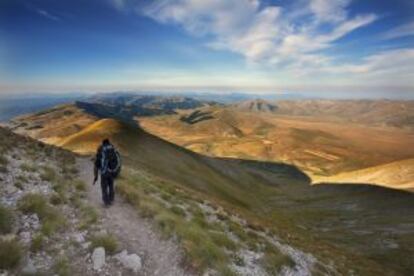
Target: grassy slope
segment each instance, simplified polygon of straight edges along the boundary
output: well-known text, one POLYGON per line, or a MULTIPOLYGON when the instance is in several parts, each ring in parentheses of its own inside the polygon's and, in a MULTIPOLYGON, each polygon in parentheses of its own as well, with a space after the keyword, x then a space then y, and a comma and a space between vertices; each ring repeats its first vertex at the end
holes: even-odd
POLYGON ((167 181, 165 185, 174 185, 191 193, 199 194, 233 212, 241 214, 248 219, 272 229, 292 243, 320 256, 325 260, 332 260, 345 273, 351 266, 360 273, 373 274, 386 270, 390 273, 403 273, 410 271, 408 257, 412 253, 410 247, 414 242, 407 233, 412 233, 413 219, 410 215, 414 208, 411 195, 362 185, 357 187, 348 185, 309 187, 306 176, 286 165, 251 161, 223 160, 204 157, 176 146, 135 128, 109 119, 95 123, 78 134, 68 138, 63 146, 74 151, 78 146, 84 150, 86 144, 89 148, 89 152, 93 152, 103 137, 110 137, 121 149, 128 167, 148 171, 167 181), (389 239, 399 245, 399 251, 382 245, 389 239), (394 261, 394 256, 398 256, 398 262, 394 261), (389 232, 396 236, 389 237, 389 232))
POLYGON ((270 114, 249 113, 226 109, 209 108, 203 111, 210 112, 213 119, 206 120, 193 124, 188 124, 180 120, 180 116, 143 117, 138 119, 141 126, 148 131, 167 140, 197 152, 213 156, 238 158, 268 161, 285 162, 296 165, 313 176, 327 176, 411 158, 414 156, 414 134, 400 129, 363 127, 353 123, 343 123, 339 124, 312 118, 277 116, 270 114))
POLYGON ((409 159, 407 160, 398 161, 382 165, 354 171, 342 173, 329 177, 322 177, 314 179, 314 184, 321 183, 352 183, 356 184, 361 183, 374 183, 374 184, 390 188, 412 191, 414 192, 414 159, 409 159))
POLYGON ((350 269, 366 275, 384 272, 391 274, 413 273, 410 262, 414 246, 413 233, 414 223, 412 215, 413 210, 412 195, 366 186, 354 186, 344 185, 309 187, 309 181, 302 173, 286 165, 251 161, 225 160, 204 157, 157 138, 133 126, 122 124, 113 120, 102 120, 67 138, 63 146, 69 149, 93 153, 103 136, 111 138, 121 150, 127 167, 139 171, 148 172, 165 185, 175 187, 190 195, 196 195, 200 198, 205 198, 231 212, 238 213, 251 222, 271 229, 291 244, 314 254, 327 262, 334 262, 336 267, 344 274, 350 273, 350 269), (387 246, 391 243, 397 244, 398 248, 387 246))

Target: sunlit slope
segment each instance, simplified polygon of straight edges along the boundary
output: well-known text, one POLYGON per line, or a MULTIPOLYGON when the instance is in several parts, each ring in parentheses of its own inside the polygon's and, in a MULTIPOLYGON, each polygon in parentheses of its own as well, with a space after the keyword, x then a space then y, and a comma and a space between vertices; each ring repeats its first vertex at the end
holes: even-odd
MULTIPOLYGON (((117 121, 112 119, 102 119, 97 121, 86 127, 80 131, 62 140, 57 145, 81 154, 90 154, 94 153, 104 138, 115 138, 117 143, 122 143, 118 137, 129 130, 117 121)), ((126 132, 125 135, 129 135, 126 132)))
POLYGON ((304 186, 308 184, 308 178, 302 173, 293 167, 286 165, 274 165, 275 167, 280 166, 280 170, 267 179, 262 176, 258 177, 254 172, 257 168, 245 166, 239 162, 210 158, 202 156, 177 146, 145 132, 133 125, 129 125, 112 119, 102 119, 92 124, 81 131, 67 138, 60 146, 73 151, 84 154, 91 154, 95 152, 103 138, 109 138, 120 150, 127 164, 135 168, 143 168, 150 171, 159 176, 171 179, 184 185, 210 194, 239 206, 248 207, 262 205, 258 203, 261 190, 266 188, 266 184, 270 186, 290 182, 294 185, 304 186))
POLYGON ((93 153, 103 138, 110 138, 121 151, 126 167, 139 172, 146 171, 157 177, 165 185, 171 185, 192 195, 197 194, 201 198, 207 199, 257 222, 262 227, 269 227, 296 246, 318 255, 327 262, 332 261, 342 272, 352 266, 364 275, 377 275, 381 271, 388 273, 409 271, 409 257, 412 252, 413 241, 411 237, 414 223, 412 216, 414 205, 410 194, 368 185, 323 185, 309 186, 309 179, 299 171, 290 166, 281 164, 252 161, 209 158, 179 147, 138 129, 135 125, 130 125, 111 119, 102 119, 69 138, 62 146, 80 152, 93 153), (390 230, 395 237, 391 240, 399 247, 398 251, 382 243, 389 241, 390 230))
MULTIPOLYGON (((383 188, 371 185, 309 185, 309 180, 303 173, 291 166, 278 163, 214 158, 207 157, 182 148, 145 132, 134 125, 127 124, 111 119, 96 120, 78 132, 67 136, 62 146, 78 152, 93 153, 103 138, 110 138, 120 150, 124 161, 124 168, 133 170, 138 174, 150 172, 161 184, 181 190, 186 194, 210 201, 251 221, 256 221, 259 227, 271 229, 290 244, 316 255, 327 263, 334 263, 336 268, 346 276, 350 268, 358 275, 412 275, 411 257, 413 253, 414 238, 413 194, 383 188)), ((242 121, 229 112, 225 112, 223 123, 232 125, 242 131, 244 135, 266 121, 260 117, 246 117, 242 121)), ((321 133, 315 130, 327 125, 307 126, 307 122, 278 120, 281 125, 293 125, 297 128, 312 127, 314 135, 312 142, 301 143, 305 146, 314 146, 327 140, 320 139, 321 133)), ((350 135, 331 126, 330 131, 335 134, 324 138, 350 135)), ((309 139, 308 132, 300 132, 293 130, 299 137, 309 139)), ((204 120, 199 123, 212 123, 214 120, 204 120)), ((50 124, 57 124, 56 120, 51 120, 50 124)), ((53 128, 46 122, 45 128, 53 128)), ((374 148, 374 144, 365 146, 374 148)), ((291 146, 286 151, 295 149, 291 146)), ((208 134, 208 126, 204 128, 208 134)), ((390 144, 390 148, 398 146, 390 144)))
POLYGON ((32 114, 18 117, 11 121, 10 126, 14 132, 31 136, 31 137, 50 144, 58 144, 60 143, 69 136, 75 134, 98 119, 96 117, 85 112, 73 104, 65 104, 67 105, 62 105, 46 110, 32 114))
POLYGON ((187 114, 138 118, 139 124, 146 130, 162 138, 199 153, 217 157, 226 157, 278 162, 283 162, 293 164, 312 175, 319 176, 328 176, 370 167, 401 160, 409 159, 414 157, 414 133, 400 129, 384 127, 368 127, 348 122, 337 123, 316 118, 304 117, 281 116, 270 113, 244 112, 230 108, 205 108, 187 114))
POLYGON ((317 177, 312 181, 316 184, 325 182, 326 183, 346 183, 351 184, 368 183, 391 188, 406 190, 414 192, 414 159, 409 159, 390 163, 388 164, 377 166, 355 171, 338 174, 330 177, 317 177))

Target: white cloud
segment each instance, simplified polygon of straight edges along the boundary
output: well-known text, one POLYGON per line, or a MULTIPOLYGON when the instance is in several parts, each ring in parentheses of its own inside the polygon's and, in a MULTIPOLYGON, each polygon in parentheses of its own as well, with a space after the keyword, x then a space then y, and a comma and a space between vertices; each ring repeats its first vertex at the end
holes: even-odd
POLYGON ((316 57, 317 52, 332 46, 335 41, 356 29, 369 24, 377 19, 374 14, 360 15, 348 19, 346 8, 350 0, 307 0, 300 12, 285 9, 278 6, 268 6, 262 7, 259 0, 174 0, 172 1, 157 1, 145 11, 146 15, 160 22, 177 24, 193 35, 213 37, 208 45, 216 49, 224 49, 241 54, 250 62, 273 64, 279 65, 304 60, 308 61, 326 59, 322 56, 316 57))
POLYGON ((310 8, 313 13, 317 19, 322 22, 339 22, 345 20, 347 17, 347 13, 346 8, 351 1, 349 0, 310 0, 310 8))
POLYGON ((414 36, 414 21, 413 21, 411 22, 410 22, 387 31, 382 36, 383 39, 391 39, 409 36, 414 36))
MULTIPOLYGON (((340 77, 344 77, 353 82, 361 84, 390 85, 389 84, 414 87, 414 48, 408 48, 406 49, 398 49, 386 51, 370 55, 357 62, 353 62, 342 64, 336 64, 326 63, 325 66, 310 66, 305 69, 302 69, 301 72, 310 76, 315 75, 322 75, 329 79, 333 76, 340 77)), ((292 72, 297 68, 291 68, 292 72)))

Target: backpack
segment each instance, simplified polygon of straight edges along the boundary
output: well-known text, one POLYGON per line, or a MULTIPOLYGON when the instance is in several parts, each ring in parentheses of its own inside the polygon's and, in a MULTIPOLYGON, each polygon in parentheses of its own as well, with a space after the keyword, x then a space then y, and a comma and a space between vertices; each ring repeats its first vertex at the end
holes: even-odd
POLYGON ((115 178, 120 174, 121 168, 121 160, 120 156, 118 152, 114 147, 113 145, 109 144, 108 145, 104 145, 102 148, 101 155, 101 174, 105 176, 110 176, 114 178, 115 178))

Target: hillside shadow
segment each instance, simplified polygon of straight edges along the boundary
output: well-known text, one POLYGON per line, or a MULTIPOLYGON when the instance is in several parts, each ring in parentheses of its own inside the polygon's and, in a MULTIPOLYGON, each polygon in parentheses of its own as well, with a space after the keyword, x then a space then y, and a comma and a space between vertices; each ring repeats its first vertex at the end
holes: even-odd
POLYGON ((214 119, 211 112, 205 112, 198 110, 197 110, 186 116, 181 116, 180 119, 183 122, 190 124, 195 124, 204 121, 212 119, 214 119))
MULTIPOLYGON (((152 110, 148 111, 142 110, 138 111, 128 107, 120 108, 102 104, 82 102, 76 102, 77 106, 86 112, 99 118, 111 118, 116 119, 140 131, 140 133, 157 140, 161 141, 178 151, 195 158, 203 160, 205 164, 212 168, 221 174, 236 181, 239 176, 231 170, 235 167, 246 171, 261 183, 275 187, 284 188, 287 192, 290 188, 294 192, 300 191, 312 197, 316 196, 344 194, 348 195, 369 194, 373 197, 385 199, 397 197, 401 197, 413 199, 414 193, 379 186, 374 184, 366 183, 355 184, 343 183, 322 183, 315 185, 311 185, 311 178, 304 172, 294 165, 278 162, 252 160, 237 158, 232 158, 212 157, 197 153, 175 144, 155 135, 149 133, 140 127, 139 123, 135 118, 137 112, 142 112, 139 114, 147 114, 147 116, 159 115, 152 110)), ((190 113, 188 117, 189 123, 193 123, 200 120, 208 120, 209 114, 195 111, 193 117, 190 113)))

